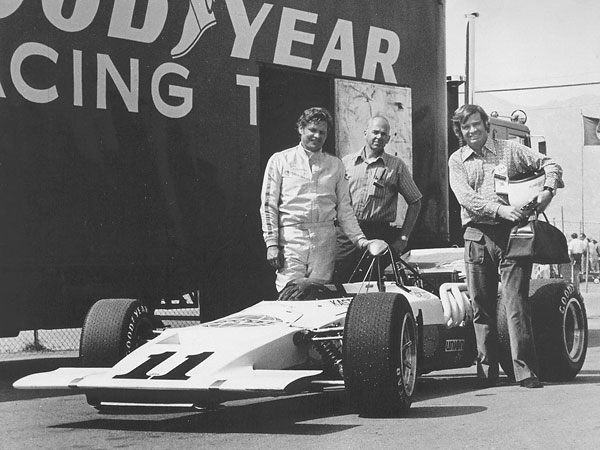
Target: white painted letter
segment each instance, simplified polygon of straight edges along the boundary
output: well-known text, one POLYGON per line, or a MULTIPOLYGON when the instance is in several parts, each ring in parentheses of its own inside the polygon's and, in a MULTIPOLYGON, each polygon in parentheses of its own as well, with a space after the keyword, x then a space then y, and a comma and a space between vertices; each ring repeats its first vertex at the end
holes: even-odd
POLYGON ((130 82, 131 86, 129 90, 113 63, 109 55, 101 54, 97 54, 97 109, 106 109, 106 77, 107 73, 109 73, 129 112, 138 112, 139 82, 139 61, 136 59, 130 59, 130 82))
POLYGON ((330 61, 334 59, 341 61, 342 76, 356 77, 356 71, 352 22, 339 19, 336 24, 317 70, 322 72, 326 72, 330 61), (336 48, 338 41, 340 44, 339 48, 336 48))
POLYGON ((237 74, 236 81, 238 86, 247 86, 249 89, 249 95, 250 93, 249 102, 250 106, 249 115, 249 125, 257 125, 257 93, 259 85, 259 78, 255 76, 249 76, 237 74))
POLYGON ((244 5, 243 0, 227 0, 227 5, 232 23, 235 33, 235 39, 232 47, 231 56, 244 59, 249 59, 252 47, 255 37, 265 20, 273 5, 266 3, 262 5, 260 10, 253 22, 249 22, 247 12, 244 5))
POLYGON ((97 12, 99 4, 99 0, 77 0, 74 5, 73 12, 69 18, 65 18, 62 14, 62 10, 65 0, 43 0, 42 5, 45 15, 51 23, 59 29, 68 32, 78 32, 88 27, 92 22, 97 12))
POLYGON ((294 28, 297 20, 313 23, 317 23, 318 15, 313 13, 289 8, 283 8, 273 63, 307 69, 311 68, 312 63, 311 59, 291 55, 292 46, 294 42, 299 42, 311 45, 314 43, 314 34, 298 31, 294 28))
POLYGON ((83 106, 83 91, 82 68, 82 51, 73 49, 73 102, 74 106, 83 106))
POLYGON ((169 85, 168 95, 172 97, 183 99, 183 102, 177 106, 173 106, 166 103, 160 95, 160 83, 163 77, 169 73, 174 73, 187 80, 189 73, 188 69, 178 64, 167 62, 157 68, 153 75, 151 85, 151 92, 153 101, 158 111, 168 118, 179 118, 183 117, 189 113, 193 106, 193 92, 191 88, 169 85))
POLYGON ((114 6, 109 27, 108 36, 137 42, 150 43, 155 41, 162 31, 167 18, 168 6, 167 0, 147 0, 146 13, 142 28, 133 28, 132 25, 134 10, 137 0, 115 0, 114 6))
POLYGON ((23 0, 2 0, 0 3, 0 19, 7 17, 14 13, 22 4, 23 0))
POLYGON ((396 83, 396 77, 393 69, 393 65, 398 59, 400 51, 400 40, 398 36, 395 32, 375 27, 370 27, 362 78, 370 80, 375 80, 377 64, 381 65, 385 81, 389 83, 396 83), (388 45, 387 51, 384 53, 381 52, 381 45, 382 41, 387 41, 388 45))
POLYGON ((46 89, 37 89, 29 86, 23 78, 21 72, 21 67, 25 59, 30 56, 42 56, 56 63, 59 55, 55 50, 43 44, 33 42, 29 42, 23 44, 16 49, 11 60, 10 70, 12 79, 15 87, 20 94, 27 100, 36 103, 48 103, 58 98, 58 93, 55 84, 46 89))

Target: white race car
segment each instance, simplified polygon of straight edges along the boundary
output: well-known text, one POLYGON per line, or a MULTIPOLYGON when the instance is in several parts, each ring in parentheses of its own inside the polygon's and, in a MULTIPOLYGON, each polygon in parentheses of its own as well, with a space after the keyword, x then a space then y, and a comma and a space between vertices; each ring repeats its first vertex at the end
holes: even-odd
MULTIPOLYGON (((153 331, 151 314, 139 301, 127 299, 100 300, 91 309, 83 326, 80 352, 82 367, 61 368, 51 372, 30 375, 15 382, 14 387, 22 389, 60 389, 75 390, 85 394, 89 403, 98 408, 116 404, 139 405, 171 405, 210 408, 231 400, 269 396, 278 396, 345 387, 349 400, 360 414, 367 416, 395 415, 407 410, 413 401, 417 376, 431 371, 472 366, 477 358, 470 303, 465 284, 460 282, 441 282, 443 278, 456 280, 457 270, 442 267, 461 256, 449 249, 411 251, 411 263, 391 261, 391 277, 382 272, 375 280, 334 286, 315 285, 307 281, 292 286, 289 297, 305 299, 264 301, 234 314, 209 322, 183 328, 168 328, 147 342, 146 336, 153 331)), ((560 280, 532 280, 531 299, 533 306, 536 343, 540 361, 540 378, 548 380, 570 380, 580 371, 586 355, 588 331, 585 307, 581 296, 572 285, 560 280)), ((499 306, 499 331, 502 349, 502 367, 510 378, 513 374, 505 316, 499 306)), ((379 258, 374 258, 372 268, 379 265, 379 258)))

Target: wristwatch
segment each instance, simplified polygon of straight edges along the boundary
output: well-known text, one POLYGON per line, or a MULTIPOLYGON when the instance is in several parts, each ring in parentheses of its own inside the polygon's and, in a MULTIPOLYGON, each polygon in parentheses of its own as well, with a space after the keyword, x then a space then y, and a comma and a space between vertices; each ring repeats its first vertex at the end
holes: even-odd
POLYGON ((555 194, 555 189, 549 186, 545 186, 544 185, 543 190, 548 191, 550 192, 553 197, 555 194))

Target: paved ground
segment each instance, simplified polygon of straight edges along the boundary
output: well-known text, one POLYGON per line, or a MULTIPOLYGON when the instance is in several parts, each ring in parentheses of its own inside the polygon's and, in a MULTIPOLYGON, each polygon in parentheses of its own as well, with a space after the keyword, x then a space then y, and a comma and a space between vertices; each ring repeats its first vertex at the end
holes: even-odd
POLYGON ((134 414, 129 410, 118 410, 102 414, 87 405, 82 395, 60 395, 46 391, 18 391, 11 388, 11 381, 27 373, 49 370, 60 365, 76 365, 72 354, 63 354, 58 357, 38 357, 0 362, 0 449, 152 449, 224 448, 239 449, 392 449, 404 448, 419 449, 595 449, 600 448, 600 292, 600 286, 591 284, 582 288, 588 311, 590 338, 587 359, 581 374, 573 382, 548 384, 542 390, 526 390, 506 381, 496 388, 474 390, 475 372, 473 368, 440 372, 423 377, 418 384, 418 397, 406 418, 368 419, 359 417, 345 407, 343 393, 304 395, 281 399, 234 402, 224 409, 209 413, 184 411, 142 410, 134 414))

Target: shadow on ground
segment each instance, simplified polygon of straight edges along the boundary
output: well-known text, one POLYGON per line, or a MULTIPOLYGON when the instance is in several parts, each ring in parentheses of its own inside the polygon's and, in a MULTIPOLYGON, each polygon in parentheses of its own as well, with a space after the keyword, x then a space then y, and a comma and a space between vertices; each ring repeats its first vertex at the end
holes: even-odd
MULTIPOLYGON (((267 399, 242 405, 236 404, 210 411, 181 414, 176 417, 153 417, 153 413, 146 408, 135 410, 128 408, 114 408, 105 410, 97 419, 61 424, 53 428, 119 430, 124 431, 233 434, 245 433, 254 434, 287 435, 327 435, 360 426, 355 412, 348 405, 343 391, 301 395, 277 399, 267 399), (348 416, 348 420, 337 424, 305 423, 309 421, 343 416, 348 416)), ((450 417, 475 414, 486 410, 488 408, 477 406, 419 406, 417 402, 403 417, 377 418, 372 420, 411 420, 416 419, 450 417)), ((159 413, 164 414, 165 410, 161 409, 159 413)))

